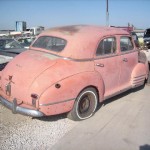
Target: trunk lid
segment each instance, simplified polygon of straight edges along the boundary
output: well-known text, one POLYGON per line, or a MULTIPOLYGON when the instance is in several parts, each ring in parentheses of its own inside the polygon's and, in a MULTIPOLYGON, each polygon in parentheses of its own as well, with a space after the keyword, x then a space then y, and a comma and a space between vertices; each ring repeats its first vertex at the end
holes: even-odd
POLYGON ((30 95, 28 94, 28 90, 36 78, 42 74, 45 71, 51 67, 55 65, 57 57, 47 53, 38 51, 27 50, 14 58, 6 67, 2 72, 1 77, 1 85, 2 89, 6 94, 6 86, 9 84, 11 84, 11 93, 10 95, 11 99, 16 98, 25 101, 30 98, 31 99, 30 95))

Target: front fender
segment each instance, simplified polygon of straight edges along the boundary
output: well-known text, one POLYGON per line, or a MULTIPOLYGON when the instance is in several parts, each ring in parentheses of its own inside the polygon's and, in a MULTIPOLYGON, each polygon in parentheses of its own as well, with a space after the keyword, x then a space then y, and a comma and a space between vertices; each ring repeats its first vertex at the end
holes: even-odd
POLYGON ((102 100, 103 100, 104 90, 104 84, 102 79, 100 75, 96 72, 83 72, 66 78, 54 84, 49 87, 40 95, 39 102, 39 107, 42 111, 43 112, 48 115, 57 114, 58 114, 70 111, 72 109, 74 102, 74 101, 80 92, 85 88, 91 86, 95 87, 97 90, 99 95, 99 99, 102 100), (61 86, 59 88, 55 85, 58 84, 61 86))

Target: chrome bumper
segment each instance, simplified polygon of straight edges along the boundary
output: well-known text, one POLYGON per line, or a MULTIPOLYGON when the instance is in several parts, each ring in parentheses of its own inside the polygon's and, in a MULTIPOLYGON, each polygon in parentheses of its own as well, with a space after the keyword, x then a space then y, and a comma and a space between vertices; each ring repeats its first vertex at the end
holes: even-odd
POLYGON ((37 110, 34 110, 18 106, 17 105, 17 101, 15 98, 12 103, 8 101, 2 97, 0 95, 0 100, 1 104, 11 110, 12 110, 13 113, 17 113, 28 116, 35 117, 41 117, 45 115, 41 112, 37 110))

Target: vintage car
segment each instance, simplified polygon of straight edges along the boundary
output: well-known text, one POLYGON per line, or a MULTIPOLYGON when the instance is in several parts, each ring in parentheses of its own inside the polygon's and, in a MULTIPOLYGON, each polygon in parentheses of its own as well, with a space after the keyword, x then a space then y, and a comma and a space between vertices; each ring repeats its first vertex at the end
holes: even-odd
POLYGON ((0 38, 0 71, 4 69, 8 62, 14 57, 22 52, 26 50, 21 44, 14 39, 8 38, 0 38))
POLYGON ((9 38, 3 38, 1 39, 0 40, 0 55, 9 56, 10 57, 14 57, 22 52, 26 50, 23 46, 23 45, 20 44, 17 40, 9 38))
MULTIPOLYGON (((141 53, 144 53, 147 59, 149 67, 149 73, 150 71, 150 49, 145 49, 141 51, 143 52, 141 53)), ((147 80, 147 85, 150 85, 150 72, 147 80)))
POLYGON ((146 46, 150 49, 150 27, 148 30, 147 28, 144 34, 144 42, 146 46))
POLYGON ((133 88, 143 85, 148 76, 148 65, 146 59, 140 60, 139 53, 129 33, 121 29, 110 27, 105 27, 82 25, 77 26, 69 26, 53 28, 45 31, 41 33, 30 47, 30 49, 18 55, 6 66, 4 70, 0 72, 0 96, 1 104, 12 110, 13 113, 18 113, 34 117, 39 117, 59 114, 64 113, 68 113, 68 117, 74 120, 83 120, 92 116, 95 112, 99 102, 102 102, 107 99, 118 94, 133 88))
POLYGON ((16 40, 25 48, 28 49, 31 44, 35 39, 35 37, 21 37, 16 40))

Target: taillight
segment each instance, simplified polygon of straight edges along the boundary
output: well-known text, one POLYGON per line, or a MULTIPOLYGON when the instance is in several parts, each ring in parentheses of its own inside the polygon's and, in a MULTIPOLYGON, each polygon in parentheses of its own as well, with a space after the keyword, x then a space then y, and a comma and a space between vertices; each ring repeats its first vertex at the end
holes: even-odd
POLYGON ((37 101, 38 99, 38 95, 36 94, 31 94, 32 101, 32 105, 35 107, 37 107, 38 103, 37 101))

